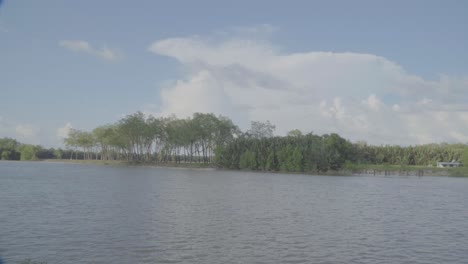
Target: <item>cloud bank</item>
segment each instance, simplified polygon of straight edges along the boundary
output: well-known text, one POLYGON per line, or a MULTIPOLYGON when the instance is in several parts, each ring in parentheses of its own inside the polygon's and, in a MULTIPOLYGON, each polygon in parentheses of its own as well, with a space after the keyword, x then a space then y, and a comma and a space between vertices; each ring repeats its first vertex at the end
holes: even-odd
POLYGON ((10 120, 1 116, 0 117, 0 137, 9 137, 14 138, 21 141, 25 143, 37 144, 39 141, 40 128, 31 124, 13 122, 10 120))
POLYGON ((13 138, 17 140, 21 143, 38 145, 39 144, 45 147, 63 147, 63 141, 68 135, 69 131, 73 128, 70 122, 65 123, 62 127, 58 127, 55 131, 55 135, 53 132, 54 131, 53 127, 49 132, 50 127, 45 129, 37 125, 29 123, 19 122, 17 120, 13 120, 0 116, 0 138, 4 137, 8 137, 13 138))
POLYGON ((171 85, 163 88, 161 92, 161 109, 155 114, 166 115, 173 113, 181 117, 190 115, 194 112, 211 112, 228 116, 245 128, 251 120, 269 120, 276 124, 278 134, 285 134, 288 130, 297 128, 305 132, 324 133, 336 132, 352 140, 363 140, 375 144, 420 144, 436 142, 468 142, 468 78, 458 78, 442 75, 434 82, 407 72, 395 62, 378 55, 347 52, 342 53, 317 51, 294 53, 281 52, 273 43, 253 37, 238 36, 234 35, 215 40, 209 37, 187 37, 163 39, 150 44, 149 50, 155 54, 175 58, 187 72, 171 85))
POLYGON ((122 55, 117 52, 117 51, 110 49, 106 47, 100 48, 100 49, 92 47, 88 42, 81 40, 63 40, 59 42, 59 46, 74 52, 91 54, 92 55, 105 60, 113 62, 118 60, 122 58, 122 55))
POLYGON ((59 141, 63 141, 66 137, 67 138, 70 132, 73 127, 71 123, 69 122, 67 122, 64 126, 57 128, 56 133, 57 138, 61 140, 59 141))
POLYGON ((29 143, 34 144, 39 144, 40 142, 40 128, 29 124, 17 124, 15 128, 15 138, 21 142, 29 143))

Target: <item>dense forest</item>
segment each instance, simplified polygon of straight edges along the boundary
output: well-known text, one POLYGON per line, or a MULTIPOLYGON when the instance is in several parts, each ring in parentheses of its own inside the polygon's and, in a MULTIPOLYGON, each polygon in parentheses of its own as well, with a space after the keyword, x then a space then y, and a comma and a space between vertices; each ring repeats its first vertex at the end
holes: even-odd
POLYGON ((287 136, 274 136, 275 126, 269 122, 252 121, 250 130, 242 132, 229 118, 212 114, 196 113, 191 118, 179 119, 173 116, 157 118, 138 112, 123 118, 116 123, 97 127, 91 131, 72 129, 64 142, 67 149, 45 149, 41 146, 22 144, 11 138, 0 139, 0 158, 6 160, 74 159, 119 160, 135 163, 202 163, 229 169, 243 169, 268 171, 315 172, 341 169, 347 164, 373 164, 434 166, 437 161, 468 161, 468 146, 464 144, 434 144, 410 146, 383 145, 379 146, 369 145, 364 142, 353 143, 336 134, 316 135, 312 133, 304 134, 296 129, 289 132, 287 136))

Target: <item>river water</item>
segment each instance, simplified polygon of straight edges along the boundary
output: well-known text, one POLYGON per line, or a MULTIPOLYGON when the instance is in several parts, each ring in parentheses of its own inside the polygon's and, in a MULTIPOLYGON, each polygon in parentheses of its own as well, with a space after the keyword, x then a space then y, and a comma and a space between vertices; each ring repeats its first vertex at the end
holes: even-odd
POLYGON ((235 172, 229 171, 120 166, 108 166, 39 162, 0 162, 0 255, 5 264, 16 263, 27 258, 52 264, 77 263, 349 263, 468 263, 468 178, 381 176, 320 176, 235 172))

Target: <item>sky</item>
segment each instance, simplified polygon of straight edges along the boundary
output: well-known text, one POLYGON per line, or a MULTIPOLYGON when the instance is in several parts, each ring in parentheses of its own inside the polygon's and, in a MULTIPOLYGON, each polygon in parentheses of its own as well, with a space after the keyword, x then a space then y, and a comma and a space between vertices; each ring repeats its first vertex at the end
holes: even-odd
POLYGON ((0 137, 12 137, 24 143, 39 144, 48 147, 60 147, 70 128, 90 130, 100 125, 114 122, 126 115, 139 111, 156 116, 176 115, 182 119, 196 112, 209 112, 229 117, 243 129, 247 129, 251 121, 270 121, 276 125, 276 134, 283 135, 293 129, 319 134, 336 133, 352 141, 365 141, 372 144, 394 144, 409 145, 433 143, 468 143, 468 15, 468 2, 451 0, 429 1, 344 1, 273 1, 269 0, 207 1, 122 1, 0 0, 0 137))

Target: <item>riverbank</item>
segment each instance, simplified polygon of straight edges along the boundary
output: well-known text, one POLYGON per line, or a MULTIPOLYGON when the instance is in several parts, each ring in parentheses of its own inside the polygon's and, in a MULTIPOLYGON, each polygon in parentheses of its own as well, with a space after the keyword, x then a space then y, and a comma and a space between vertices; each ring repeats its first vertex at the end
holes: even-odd
POLYGON ((166 163, 142 162, 133 162, 118 160, 81 160, 59 159, 47 159, 41 161, 45 162, 49 162, 70 163, 87 164, 102 165, 109 165, 132 166, 143 166, 162 167, 185 168, 215 168, 215 165, 210 163, 172 163, 174 162, 166 163))
POLYGON ((424 166, 407 166, 393 165, 383 164, 379 165, 357 164, 346 164, 343 170, 349 172, 353 174, 362 175, 380 175, 387 176, 385 175, 406 176, 443 176, 464 177, 468 177, 468 168, 463 167, 455 168, 444 168, 424 166))
MULTIPOLYGON (((387 165, 386 164, 378 165, 350 164, 346 164, 342 170, 332 170, 325 172, 299 172, 277 171, 270 173, 283 173, 302 174, 315 175, 346 176, 357 175, 392 176, 437 176, 468 177, 468 168, 444 168, 421 166, 409 166, 387 165)), ((47 159, 41 161, 46 162, 75 163, 80 164, 108 165, 123 166, 148 166, 155 167, 178 168, 185 168, 216 169, 227 170, 222 168, 217 168, 215 164, 207 163, 159 163, 137 162, 132 162, 117 160, 81 160, 59 159, 47 159)), ((255 172, 263 172, 261 171, 252 171, 255 172)))

